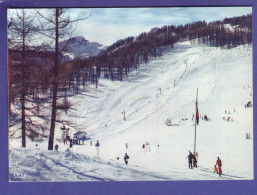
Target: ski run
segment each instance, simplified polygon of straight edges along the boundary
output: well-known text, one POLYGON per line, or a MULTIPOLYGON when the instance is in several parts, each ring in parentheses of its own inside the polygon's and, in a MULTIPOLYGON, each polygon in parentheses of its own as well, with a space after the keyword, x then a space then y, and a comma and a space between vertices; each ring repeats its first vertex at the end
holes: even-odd
POLYGON ((98 87, 88 86, 81 94, 75 95, 71 99, 73 106, 67 115, 63 114, 61 118, 65 120, 69 120, 76 124, 77 128, 70 127, 71 138, 77 130, 85 130, 89 139, 84 144, 75 145, 69 150, 69 142, 65 144, 60 140, 62 136, 61 123, 56 123, 54 146, 58 143, 58 151, 47 151, 48 140, 32 142, 27 139, 27 148, 21 148, 21 139, 13 139, 9 141, 9 167, 10 181, 146 181, 171 180, 253 180, 253 107, 245 108, 246 103, 252 100, 252 48, 245 45, 230 49, 226 49, 196 45, 192 45, 188 42, 181 42, 175 45, 175 49, 135 71, 124 82, 100 79, 98 87), (200 119, 196 134, 196 150, 199 154, 198 159, 198 168, 189 169, 187 155, 194 150, 194 142, 195 130, 193 117, 195 110, 196 92, 198 87, 198 104, 200 119), (213 172, 213 168, 216 163, 217 157, 221 158, 223 175, 221 177, 213 172), (100 144, 98 158, 95 144, 98 139, 100 144), (127 166, 124 161, 126 151, 129 157, 127 166), (173 126, 168 126, 164 123, 168 118, 173 126), (204 115, 208 117, 208 121, 202 119, 204 115), (246 139, 246 134, 250 134, 250 139, 246 139), (142 144, 146 144, 146 149, 142 148, 142 144))

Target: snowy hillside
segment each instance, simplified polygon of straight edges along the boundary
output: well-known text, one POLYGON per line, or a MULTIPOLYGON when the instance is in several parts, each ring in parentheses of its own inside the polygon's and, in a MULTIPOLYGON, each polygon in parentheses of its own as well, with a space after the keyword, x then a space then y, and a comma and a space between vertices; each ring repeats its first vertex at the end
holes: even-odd
POLYGON ((83 37, 82 36, 72 37, 71 39, 60 42, 60 48, 62 48, 66 46, 67 44, 67 51, 65 51, 66 55, 67 55, 72 58, 76 56, 86 57, 90 56, 94 56, 98 54, 104 46, 100 44, 95 42, 91 42, 87 40, 83 37))
POLYGON ((189 42, 183 42, 176 45, 173 51, 154 61, 136 71, 126 80, 122 82, 100 79, 98 87, 88 86, 87 90, 71 99, 74 107, 61 119, 67 119, 77 124, 77 129, 72 129, 72 134, 77 130, 86 130, 93 143, 92 147, 89 140, 83 145, 74 145, 71 151, 68 145, 58 141, 61 137, 61 124, 57 124, 54 143, 59 145, 59 152, 47 150, 47 140, 42 142, 28 142, 26 149, 21 148, 21 140, 12 140, 9 147, 10 181, 133 181, 166 180, 253 180, 253 107, 245 108, 245 104, 252 99, 252 48, 242 46, 228 50, 219 48, 200 46, 191 46, 189 42), (188 169, 188 152, 194 150, 194 141, 195 129, 192 117, 195 112, 195 103, 197 87, 198 91, 199 112, 201 116, 207 115, 210 120, 206 121, 201 119, 197 127, 196 150, 199 154, 198 162, 199 168, 188 169), (219 155, 222 161, 223 175, 213 174, 213 168, 219 155), (94 144, 99 140, 100 144, 100 156, 98 159, 94 144), (142 150, 142 144, 150 143, 150 151, 142 150), (129 156, 128 165, 125 165, 123 158, 126 151, 129 156), (171 119, 174 126, 165 126, 165 119, 171 119), (246 133, 250 133, 251 139, 246 139, 246 133), (24 173, 22 178, 18 173, 24 173), (126 120, 123 119, 125 111, 126 120), (126 150, 126 142, 129 148, 126 150))

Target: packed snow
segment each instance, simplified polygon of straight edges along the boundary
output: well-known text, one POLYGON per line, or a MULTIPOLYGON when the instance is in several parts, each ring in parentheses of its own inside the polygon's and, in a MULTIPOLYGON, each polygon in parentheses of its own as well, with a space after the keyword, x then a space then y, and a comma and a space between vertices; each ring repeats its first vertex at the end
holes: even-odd
POLYGON ((47 151, 48 140, 35 142, 27 141, 27 148, 22 148, 20 139, 9 140, 10 181, 135 181, 178 180, 253 180, 253 107, 245 108, 246 103, 252 100, 252 48, 245 45, 231 49, 226 49, 196 45, 190 45, 190 42, 182 42, 175 45, 175 49, 135 71, 124 82, 100 79, 98 87, 90 86, 80 94, 72 97, 73 106, 67 115, 63 114, 62 119, 69 120, 76 124, 77 128, 70 128, 71 137, 77 130, 85 130, 90 139, 79 145, 75 145, 71 148, 60 140, 62 135, 61 124, 56 122, 55 143, 59 145, 58 151, 47 151), (196 134, 196 150, 199 154, 198 159, 198 168, 189 169, 187 155, 194 150, 195 128, 194 124, 195 106, 197 87, 198 89, 198 105, 200 116, 208 115, 209 121, 200 119, 196 134), (218 156, 222 161, 223 174, 221 177, 212 171, 218 156), (98 139, 100 143, 98 158, 95 144, 98 139), (123 159, 126 151, 129 157, 127 166, 123 159), (172 122, 172 126, 167 126, 164 122, 169 118, 172 122), (147 151, 141 147, 148 142, 147 151), (246 139, 246 133, 250 134, 250 139, 246 139))

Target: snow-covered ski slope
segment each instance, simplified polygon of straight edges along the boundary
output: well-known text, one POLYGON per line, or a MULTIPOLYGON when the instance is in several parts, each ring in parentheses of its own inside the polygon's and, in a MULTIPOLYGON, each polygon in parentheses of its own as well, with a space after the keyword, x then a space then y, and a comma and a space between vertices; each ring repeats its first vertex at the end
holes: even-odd
MULTIPOLYGON (((74 145, 72 151, 67 150, 68 145, 55 141, 59 146, 59 153, 54 151, 47 151, 47 141, 37 143, 39 149, 35 149, 35 142, 29 142, 27 149, 21 149, 21 140, 11 140, 10 145, 10 178, 13 182, 17 180, 28 181, 135 181, 160 180, 238 180, 253 179, 253 108, 245 108, 245 104, 252 99, 252 47, 242 46, 231 49, 224 49, 195 45, 191 46, 189 42, 183 42, 176 45, 175 49, 138 70, 134 71, 130 77, 122 82, 101 79, 98 88, 90 86, 86 91, 72 98, 73 107, 63 119, 68 119, 77 124, 78 129, 86 130, 93 143, 92 147, 88 141, 83 145, 74 145), (194 151, 194 141, 195 129, 192 117, 195 112, 195 103, 197 87, 198 91, 199 112, 201 116, 207 115, 210 120, 206 121, 200 119, 197 129, 196 150, 199 154, 198 163, 199 167, 189 171, 187 158, 189 151, 194 151), (222 159, 222 169, 224 174, 220 177, 212 172, 218 156, 222 159), (96 157, 95 141, 100 140, 100 158, 96 157), (127 151, 129 156, 128 165, 125 165, 123 158, 126 151, 125 143, 129 144, 127 151), (142 144, 150 142, 150 152, 142 150, 142 144), (15 173, 25 172, 27 178, 16 178, 15 173), (165 119, 172 119, 173 126, 165 126, 165 119), (250 133, 252 139, 246 139, 246 133, 250 133), (126 121, 122 118, 125 109, 126 121), (226 121, 222 118, 230 117, 230 121, 226 121)), ((61 125, 57 124, 55 139, 61 138, 61 125)))

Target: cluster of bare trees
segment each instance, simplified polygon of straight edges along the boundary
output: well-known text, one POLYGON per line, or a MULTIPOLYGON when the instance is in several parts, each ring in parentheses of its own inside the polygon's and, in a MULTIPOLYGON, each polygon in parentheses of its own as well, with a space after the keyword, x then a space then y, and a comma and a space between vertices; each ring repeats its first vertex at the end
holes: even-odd
POLYGON ((12 67, 11 81, 12 91, 11 98, 15 107, 14 112, 10 113, 9 123, 9 127, 15 126, 14 131, 10 132, 12 136, 17 130, 21 130, 22 138, 22 147, 26 147, 26 135, 32 139, 39 137, 48 137, 48 125, 50 121, 50 131, 48 149, 53 151, 55 125, 58 109, 64 109, 68 106, 65 86, 62 80, 65 76, 67 69, 67 64, 62 64, 61 59, 61 54, 66 47, 59 48, 59 40, 70 38, 76 28, 77 21, 87 19, 83 14, 74 19, 70 18, 65 9, 59 8, 52 9, 31 11, 27 10, 16 10, 9 14, 8 31, 9 55, 12 55, 11 67, 12 67), (51 114, 46 112, 51 107, 51 114), (45 108, 48 102, 49 107, 45 108))

